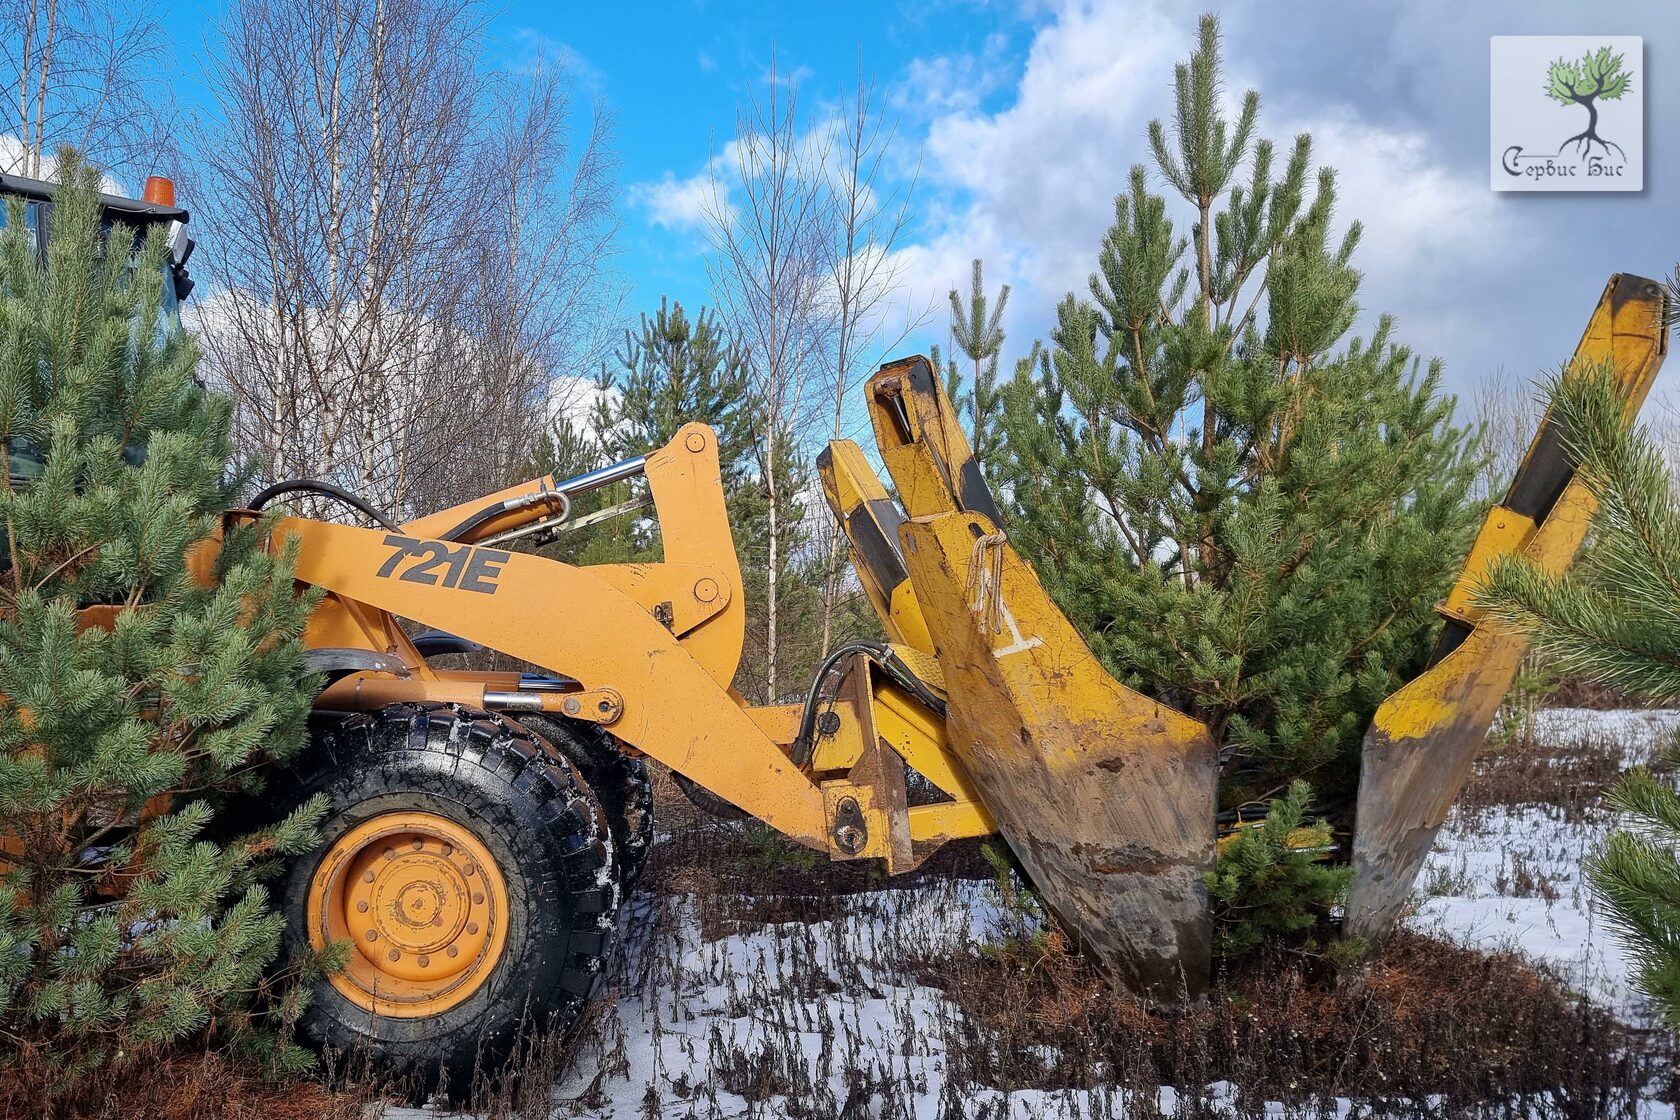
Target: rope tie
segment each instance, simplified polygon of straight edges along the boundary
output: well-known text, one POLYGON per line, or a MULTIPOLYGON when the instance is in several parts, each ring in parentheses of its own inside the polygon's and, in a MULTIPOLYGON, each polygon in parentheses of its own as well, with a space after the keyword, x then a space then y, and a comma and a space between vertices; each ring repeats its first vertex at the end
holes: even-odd
POLYGON ((968 596, 968 607, 975 616, 982 632, 989 635, 1002 632, 1004 625, 1004 613, 1002 595, 1003 546, 1006 538, 1002 532, 994 532, 976 539, 971 553, 965 591, 968 596))

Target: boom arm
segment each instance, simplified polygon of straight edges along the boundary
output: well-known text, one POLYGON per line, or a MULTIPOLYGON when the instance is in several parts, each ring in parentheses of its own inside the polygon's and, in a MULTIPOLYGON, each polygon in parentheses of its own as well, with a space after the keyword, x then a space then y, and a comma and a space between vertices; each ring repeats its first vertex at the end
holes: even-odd
MULTIPOLYGON (((1523 635, 1484 616, 1471 600, 1494 557, 1522 553, 1550 572, 1562 571, 1572 563, 1588 529, 1595 503, 1567 460, 1553 416, 1544 417, 1504 501, 1491 509, 1453 588, 1438 608, 1446 621, 1429 668, 1382 702, 1364 739, 1354 846, 1355 878, 1348 901, 1345 928, 1350 935, 1375 939, 1391 928, 1442 823, 1468 777, 1476 753, 1518 669, 1528 643, 1523 635)), ((1612 276, 1577 347, 1569 370, 1609 363, 1631 419, 1645 399, 1666 354, 1665 301, 1662 285, 1639 276, 1612 276)))

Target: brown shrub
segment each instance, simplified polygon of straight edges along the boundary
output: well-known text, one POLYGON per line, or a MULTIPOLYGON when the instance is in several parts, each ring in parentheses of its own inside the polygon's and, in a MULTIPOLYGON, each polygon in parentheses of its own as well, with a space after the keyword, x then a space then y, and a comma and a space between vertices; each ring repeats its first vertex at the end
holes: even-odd
POLYGON ((1208 1000, 1191 1009, 1159 1009, 1114 992, 1085 961, 1042 941, 987 949, 965 956, 917 962, 918 979, 945 992, 964 1012, 950 1048, 950 1075, 964 1082, 1011 1090, 1113 1085, 1202 1087, 1223 1080, 1240 1087, 1238 1105, 1260 1109, 1268 1099, 1299 1105, 1334 1097, 1420 1101, 1433 1096, 1450 1109, 1505 1104, 1575 1115, 1599 1115, 1637 1099, 1638 1091, 1678 1056, 1671 1039, 1625 1028, 1608 1013, 1569 995, 1556 977, 1510 952, 1486 953, 1399 931, 1360 976, 1335 979, 1322 962, 1277 953, 1219 978, 1208 1000))

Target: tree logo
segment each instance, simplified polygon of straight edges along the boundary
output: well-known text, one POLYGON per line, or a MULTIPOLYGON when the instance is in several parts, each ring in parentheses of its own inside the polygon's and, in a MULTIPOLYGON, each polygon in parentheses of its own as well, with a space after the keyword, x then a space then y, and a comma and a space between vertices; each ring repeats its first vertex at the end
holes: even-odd
POLYGON ((1562 105, 1582 105, 1589 114, 1586 128, 1565 140, 1558 153, 1571 145, 1579 145, 1579 154, 1589 155, 1595 143, 1608 155, 1613 148, 1625 162, 1625 153, 1618 145, 1601 137, 1598 132, 1599 112, 1595 102, 1619 100, 1629 89, 1629 76, 1623 68, 1624 55, 1612 53, 1611 47, 1603 46, 1596 51, 1583 55, 1578 62, 1571 63, 1561 58, 1553 62, 1548 69, 1547 96, 1562 105))
POLYGON ((1643 56, 1640 37, 1496 36, 1492 38, 1491 75, 1492 186, 1497 190, 1635 191, 1642 190, 1642 98, 1637 72, 1643 56))

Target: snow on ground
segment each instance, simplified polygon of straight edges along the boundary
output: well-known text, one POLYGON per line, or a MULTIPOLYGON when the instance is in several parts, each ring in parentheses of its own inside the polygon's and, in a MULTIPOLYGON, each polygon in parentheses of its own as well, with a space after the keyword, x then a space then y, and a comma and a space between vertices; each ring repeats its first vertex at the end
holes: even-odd
MULTIPOLYGON (((590 1046, 554 1090, 556 1117, 744 1117, 821 1116, 1067 1118, 1126 1115, 1139 1103, 1122 1090, 1003 1093, 945 1083, 942 1055, 962 1016, 941 992, 908 980, 902 961, 988 940, 1000 920, 990 884, 957 880, 851 896, 832 919, 756 926, 741 933, 706 929, 705 900, 634 900, 625 919, 629 934, 619 990, 590 1046), (764 1086, 804 1085, 798 1094, 764 1098, 764 1086)), ((1571 823, 1551 806, 1536 804, 1453 813, 1420 877, 1414 928, 1485 949, 1513 946, 1555 968, 1577 990, 1637 1023, 1650 1017, 1626 982, 1626 954, 1605 929, 1581 880, 1580 859, 1599 846, 1614 822, 1604 813, 1571 823)), ((1533 735, 1547 744, 1619 744, 1637 761, 1680 729, 1680 713, 1553 711, 1538 713, 1533 735)), ((1178 1112, 1178 1094, 1163 1086, 1152 1103, 1167 1117, 1178 1112)), ((1229 1102, 1231 1087, 1214 1085, 1201 1104, 1229 1102)), ((392 1108, 389 1120, 417 1120, 432 1113, 392 1108)), ((1669 1117, 1668 1107, 1652 1104, 1641 1115, 1669 1117)), ((1349 1112, 1348 1101, 1336 1101, 1337 1115, 1349 1112)))
MULTIPOLYGON (((1581 870, 1584 857, 1601 848, 1615 821, 1609 812, 1596 812, 1584 820, 1570 821, 1553 806, 1538 804, 1473 812, 1453 812, 1416 884, 1419 908, 1410 920, 1414 928, 1486 950, 1514 946, 1533 959, 1547 963, 1572 987, 1631 1022, 1649 1023, 1649 1011, 1627 983, 1628 961, 1624 948, 1604 926, 1600 911, 1587 889, 1581 870)), ((1544 745, 1594 750, 1621 748, 1630 761, 1644 761, 1680 729, 1680 712, 1556 710, 1537 712, 1533 738, 1544 745)))

